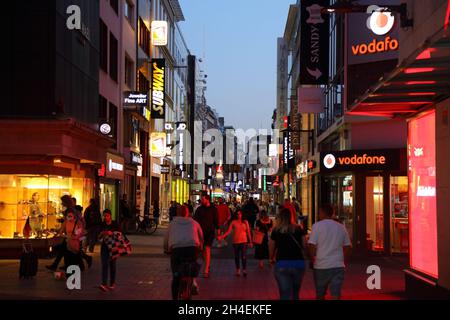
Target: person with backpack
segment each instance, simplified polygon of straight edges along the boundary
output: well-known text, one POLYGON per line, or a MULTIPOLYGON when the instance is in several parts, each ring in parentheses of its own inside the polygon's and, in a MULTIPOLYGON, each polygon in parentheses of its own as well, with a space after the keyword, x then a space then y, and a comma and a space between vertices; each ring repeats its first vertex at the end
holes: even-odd
POLYGON ((299 226, 293 223, 291 211, 286 208, 281 208, 277 218, 277 222, 271 234, 269 245, 269 253, 271 265, 275 265, 274 273, 278 285, 280 298, 282 300, 299 300, 300 292, 301 287, 305 272, 304 235, 303 229, 299 226))
POLYGON ((90 253, 94 253, 94 248, 97 242, 99 231, 102 221, 100 210, 95 199, 90 199, 90 205, 86 209, 84 213, 84 219, 85 221, 87 234, 86 235, 85 250, 88 249, 90 253))

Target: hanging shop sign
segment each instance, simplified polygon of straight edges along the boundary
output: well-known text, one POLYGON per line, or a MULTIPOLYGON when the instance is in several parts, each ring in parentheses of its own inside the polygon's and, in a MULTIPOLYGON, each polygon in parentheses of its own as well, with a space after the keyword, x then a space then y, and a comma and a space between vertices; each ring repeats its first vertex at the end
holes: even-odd
POLYGON ((300 65, 300 85, 320 85, 328 83, 329 75, 329 16, 322 13, 322 9, 329 5, 330 0, 301 0, 301 38, 300 61, 303 61, 300 65))
POLYGON ((146 107, 142 107, 142 109, 141 113, 144 118, 148 121, 150 121, 151 117, 151 113, 149 109, 146 107))
POLYGON ((161 158, 166 156, 166 133, 162 132, 152 132, 150 138, 150 153, 152 157, 161 158))
POLYGON ((406 166, 406 149, 386 149, 382 150, 371 150, 351 151, 347 151, 328 153, 321 153, 321 172, 325 173, 330 172, 337 172, 372 171, 378 171, 382 170, 399 171, 405 170, 406 166))
POLYGON ((124 159, 121 157, 113 154, 107 153, 107 159, 105 177, 110 178, 122 180, 124 179, 124 159))
POLYGON ((128 91, 124 92, 124 100, 123 105, 126 106, 148 106, 148 95, 149 94, 140 92, 132 91, 128 91))
POLYGON ((368 5, 367 11, 365 12, 348 15, 348 26, 347 30, 348 36, 348 65, 387 60, 398 58, 399 43, 398 36, 399 24, 395 14, 386 10, 383 6, 390 5, 400 5, 400 0, 387 0, 379 1, 378 5, 373 5, 373 1, 369 0, 363 0, 358 3, 364 5, 368 5))
POLYGON ((137 165, 142 165, 143 163, 143 159, 142 155, 134 152, 131 152, 130 155, 131 163, 137 165))
POLYGON ((169 174, 170 172, 170 165, 162 165, 161 164, 160 169, 161 174, 169 174))
POLYGON ((168 42, 168 25, 167 21, 152 21, 151 25, 152 45, 155 46, 166 46, 168 42))
POLYGON ((104 135, 109 135, 111 133, 112 129, 110 124, 106 123, 101 123, 99 127, 99 131, 104 135))
POLYGON ((318 114, 324 112, 325 102, 325 89, 321 88, 311 87, 298 87, 298 111, 301 113, 313 113, 318 114))
POLYGON ((175 177, 181 177, 182 175, 182 170, 179 168, 174 168, 172 171, 172 175, 175 177))
POLYGON ((284 171, 287 172, 291 169, 295 168, 295 155, 294 151, 291 146, 291 132, 287 131, 283 133, 283 157, 284 171))
POLYGON ((185 130, 187 129, 187 125, 186 122, 177 122, 176 124, 176 128, 178 139, 177 156, 177 160, 180 170, 184 171, 184 167, 185 139, 185 130))
POLYGON ((156 119, 165 119, 165 59, 161 58, 156 59, 152 59, 152 87, 151 110, 151 118, 156 119))

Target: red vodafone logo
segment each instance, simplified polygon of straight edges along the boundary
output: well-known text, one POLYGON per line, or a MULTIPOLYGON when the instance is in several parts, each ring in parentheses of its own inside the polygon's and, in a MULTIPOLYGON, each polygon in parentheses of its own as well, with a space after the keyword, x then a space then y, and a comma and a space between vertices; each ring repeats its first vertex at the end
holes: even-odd
POLYGON ((373 5, 368 7, 367 12, 370 16, 367 21, 367 27, 375 34, 380 36, 388 34, 392 29, 395 23, 395 18, 391 12, 387 12, 385 8, 381 8, 375 5, 373 5))
POLYGON ((330 169, 334 168, 336 164, 336 160, 335 156, 331 154, 327 154, 324 158, 323 163, 325 167, 325 168, 330 169))

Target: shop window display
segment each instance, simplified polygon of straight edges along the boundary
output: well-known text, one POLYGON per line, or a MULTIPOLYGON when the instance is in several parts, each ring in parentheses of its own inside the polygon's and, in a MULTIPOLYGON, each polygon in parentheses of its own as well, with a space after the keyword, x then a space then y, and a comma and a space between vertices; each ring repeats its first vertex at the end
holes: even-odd
POLYGON ((391 244, 392 252, 399 253, 407 253, 409 249, 409 228, 408 215, 409 211, 408 204, 408 178, 406 177, 391 177, 391 244))
POLYGON ((366 177, 366 221, 367 243, 368 249, 371 251, 384 251, 384 214, 383 203, 384 199, 383 182, 383 177, 379 176, 375 177, 366 177))
POLYGON ((78 204, 86 207, 92 195, 93 185, 91 180, 82 178, 59 177, 44 175, 0 175, 0 238, 23 238, 23 229, 28 218, 29 218, 32 233, 31 238, 46 238, 53 237, 59 228, 63 210, 60 199, 63 195, 68 194, 77 199, 78 204))

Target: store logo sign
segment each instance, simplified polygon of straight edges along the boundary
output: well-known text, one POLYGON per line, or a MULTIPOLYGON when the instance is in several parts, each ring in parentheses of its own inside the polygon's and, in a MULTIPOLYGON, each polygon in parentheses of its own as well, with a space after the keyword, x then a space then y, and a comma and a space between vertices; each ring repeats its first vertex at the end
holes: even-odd
MULTIPOLYGON (((375 5, 368 6, 367 12, 370 16, 367 20, 366 27, 376 36, 384 36, 391 32, 395 24, 395 16, 385 8, 379 7, 375 5)), ((352 54, 355 56, 382 53, 392 51, 397 51, 399 48, 399 41, 389 36, 383 39, 374 38, 368 43, 364 43, 356 44, 351 46, 352 54)))
POLYGON ((158 58, 160 59, 152 59, 152 91, 151 114, 152 119, 165 119, 165 59, 158 58))
POLYGON ((367 28, 375 34, 380 36, 385 35, 391 31, 395 23, 395 18, 392 13, 386 10, 386 8, 382 8, 374 5, 368 7, 367 12, 370 16, 367 20, 367 28))
POLYGON ((324 157, 323 163, 325 167, 325 168, 330 169, 334 168, 336 164, 336 159, 334 155, 330 154, 329 154, 324 157))
POLYGON ((105 135, 109 135, 110 134, 112 130, 111 126, 107 123, 103 123, 101 124, 99 129, 101 133, 105 135))
POLYGON ((155 46, 166 46, 168 42, 168 25, 167 21, 152 21, 151 26, 152 44, 155 46))
POLYGON ((123 171, 123 165, 119 163, 115 162, 111 159, 109 159, 108 168, 109 172, 112 172, 113 170, 118 171, 123 171))

